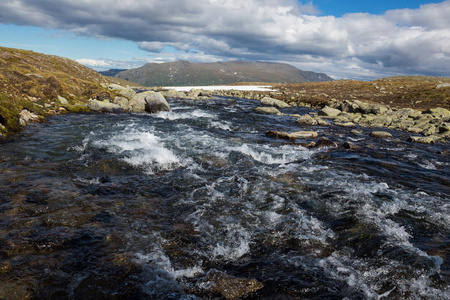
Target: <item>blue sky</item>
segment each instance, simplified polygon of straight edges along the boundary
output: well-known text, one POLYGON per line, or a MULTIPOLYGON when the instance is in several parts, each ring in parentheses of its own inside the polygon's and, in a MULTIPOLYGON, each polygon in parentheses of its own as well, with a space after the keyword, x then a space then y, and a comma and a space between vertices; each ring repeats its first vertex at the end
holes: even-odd
POLYGON ((326 73, 335 78, 374 79, 394 75, 428 75, 449 76, 450 56, 450 1, 417 1, 413 0, 369 1, 339 1, 325 0, 307 1, 285 0, 191 0, 153 0, 149 1, 129 0, 98 0, 94 2, 87 0, 39 0, 18 0, 0 2, 0 45, 67 57, 98 70, 137 67, 149 62, 164 62, 182 59, 194 62, 205 62, 235 60, 256 60, 289 63, 301 69, 326 73))

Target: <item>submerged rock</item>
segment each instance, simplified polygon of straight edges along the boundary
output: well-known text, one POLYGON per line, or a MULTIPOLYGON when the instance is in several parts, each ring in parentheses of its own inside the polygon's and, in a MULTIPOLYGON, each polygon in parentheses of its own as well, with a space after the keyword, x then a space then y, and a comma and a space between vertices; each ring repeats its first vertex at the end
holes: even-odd
POLYGON ((261 104, 268 106, 272 106, 280 108, 288 108, 292 106, 283 101, 272 98, 267 96, 262 99, 261 100, 261 104))
POLYGON ((392 138, 393 136, 389 132, 379 131, 372 131, 370 135, 370 136, 378 138, 392 138))
POLYGON ((318 141, 314 147, 316 148, 329 147, 335 148, 338 147, 337 143, 325 137, 321 137, 318 141))
POLYGON ((255 279, 239 278, 229 275, 221 271, 215 269, 211 269, 204 277, 204 281, 203 288, 211 292, 220 294, 226 299, 238 299, 242 297, 245 297, 258 290, 265 286, 260 282, 255 279))
POLYGON ((357 150, 361 147, 359 146, 354 143, 350 141, 348 141, 346 142, 342 145, 342 148, 352 150, 357 150))

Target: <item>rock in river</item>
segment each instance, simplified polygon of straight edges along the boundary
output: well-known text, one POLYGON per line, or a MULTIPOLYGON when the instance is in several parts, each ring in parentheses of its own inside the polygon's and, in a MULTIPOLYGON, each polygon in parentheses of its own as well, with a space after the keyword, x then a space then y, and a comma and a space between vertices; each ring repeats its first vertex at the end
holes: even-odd
POLYGON ((389 132, 379 131, 372 131, 370 135, 373 137, 380 138, 392 138, 393 136, 389 132))
POLYGON ((279 110, 274 107, 256 107, 255 110, 255 112, 263 114, 271 114, 280 115, 282 114, 279 110))
POLYGON ((308 114, 306 114, 304 115, 299 117, 296 121, 296 123, 303 125, 318 125, 318 121, 316 120, 308 114))
POLYGON ((272 106, 280 108, 286 108, 291 107, 290 105, 283 101, 279 100, 269 97, 263 97, 265 98, 261 99, 261 104, 268 106, 272 106))
POLYGON ((144 99, 145 101, 145 111, 149 112, 150 113, 156 113, 162 111, 171 111, 171 109, 164 96, 159 93, 155 92, 151 92, 146 95, 144 99))

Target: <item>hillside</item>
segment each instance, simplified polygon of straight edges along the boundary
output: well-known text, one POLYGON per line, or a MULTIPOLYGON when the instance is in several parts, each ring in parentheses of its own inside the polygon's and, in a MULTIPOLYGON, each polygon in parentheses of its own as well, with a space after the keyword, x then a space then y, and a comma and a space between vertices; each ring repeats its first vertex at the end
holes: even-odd
POLYGON ((36 118, 43 121, 46 115, 70 111, 86 110, 85 105, 90 98, 107 91, 101 85, 110 81, 95 71, 69 59, 51 55, 47 55, 31 51, 0 47, 0 138, 5 133, 20 130, 24 126, 20 122, 20 114, 26 112, 30 118, 36 118))
MULTIPOLYGON (((127 70, 118 73, 113 76, 119 78, 142 84, 146 86, 179 86, 202 85, 215 85, 230 84, 238 82, 256 82, 279 83, 298 83, 328 81, 333 80, 325 74, 305 71, 300 70, 292 66, 287 64, 260 62, 249 62, 239 61, 208 63, 191 63, 184 61, 176 61, 178 62, 160 63, 161 64, 151 63, 147 64, 139 68, 127 70)), ((110 75, 112 71, 104 71, 110 75)))

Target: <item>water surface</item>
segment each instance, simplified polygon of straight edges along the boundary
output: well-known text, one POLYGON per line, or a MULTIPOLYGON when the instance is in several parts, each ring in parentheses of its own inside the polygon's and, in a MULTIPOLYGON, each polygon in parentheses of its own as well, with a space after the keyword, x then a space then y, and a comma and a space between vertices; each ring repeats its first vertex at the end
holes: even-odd
MULTIPOLYGON (((241 294, 252 299, 448 299, 450 276, 450 161, 447 152, 449 144, 423 145, 405 142, 405 133, 393 131, 394 140, 375 139, 369 136, 370 130, 361 128, 363 135, 352 135, 347 127, 313 127, 318 133, 340 144, 350 140, 362 147, 356 151, 334 148, 307 149, 296 143, 265 137, 265 130, 295 131, 312 129, 295 124, 293 118, 260 115, 253 112, 259 101, 221 98, 208 101, 170 100, 173 111, 156 114, 85 114, 54 116, 46 123, 29 125, 24 132, 0 146, 0 298, 13 299, 33 298, 112 299, 222 299, 225 295, 214 288, 210 274, 220 274, 226 278, 255 279, 263 287, 241 294)), ((306 113, 307 109, 291 108, 286 113, 306 113)))

